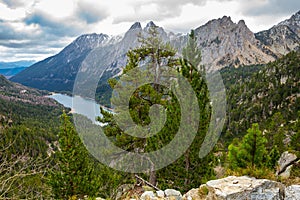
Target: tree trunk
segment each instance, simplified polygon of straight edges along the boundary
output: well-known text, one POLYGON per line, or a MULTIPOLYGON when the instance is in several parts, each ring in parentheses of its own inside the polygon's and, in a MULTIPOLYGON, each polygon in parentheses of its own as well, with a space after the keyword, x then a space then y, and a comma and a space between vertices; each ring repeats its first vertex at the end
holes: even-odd
POLYGON ((252 152, 252 161, 251 159, 252 165, 252 169, 254 167, 255 157, 257 145, 256 146, 256 142, 257 136, 255 132, 254 134, 254 142, 252 152))
POLYGON ((157 181, 156 172, 157 171, 151 170, 150 173, 149 181, 152 185, 156 186, 157 181))
POLYGON ((184 183, 186 185, 190 183, 189 173, 190 165, 190 158, 189 153, 190 155, 190 149, 189 149, 185 152, 184 157, 185 155, 185 167, 186 175, 184 183))

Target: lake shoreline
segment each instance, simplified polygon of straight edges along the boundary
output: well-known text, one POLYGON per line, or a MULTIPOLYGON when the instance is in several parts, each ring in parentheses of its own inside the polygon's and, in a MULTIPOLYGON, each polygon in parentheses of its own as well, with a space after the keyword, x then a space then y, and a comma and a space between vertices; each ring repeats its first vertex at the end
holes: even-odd
POLYGON ((105 107, 97 103, 94 100, 85 98, 78 96, 72 96, 60 93, 52 92, 51 91, 50 95, 46 95, 47 98, 49 98, 53 99, 64 106, 71 109, 70 113, 74 114, 74 113, 82 115, 86 117, 96 124, 100 124, 97 120, 98 117, 102 117, 102 115, 100 111, 100 107, 109 112, 113 112, 112 110, 105 107))

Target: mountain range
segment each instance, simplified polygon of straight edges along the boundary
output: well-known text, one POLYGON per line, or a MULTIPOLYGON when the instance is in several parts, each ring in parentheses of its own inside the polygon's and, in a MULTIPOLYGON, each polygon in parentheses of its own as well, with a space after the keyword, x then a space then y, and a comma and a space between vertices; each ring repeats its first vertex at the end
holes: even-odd
POLYGON ((9 78, 24 70, 26 68, 30 66, 36 62, 32 60, 21 60, 23 61, 9 62, 0 62, 0 74, 4 75, 5 77, 9 78))
POLYGON ((17 68, 24 67, 28 67, 35 63, 35 61, 33 60, 20 60, 22 61, 8 62, 0 62, 0 69, 8 69, 17 68))
MULTIPOLYGON (((10 80, 32 87, 45 90, 63 92, 72 92, 74 83, 78 70, 93 70, 86 63, 96 65, 104 71, 98 85, 103 86, 108 78, 115 76, 121 72, 122 68, 126 63, 126 52, 130 49, 139 46, 138 37, 139 33, 145 34, 150 26, 157 26, 151 21, 143 28, 139 22, 134 23, 124 35, 111 36, 101 33, 86 34, 79 37, 57 54, 34 64, 10 79, 10 80)), ((300 40, 300 10, 290 18, 274 26, 268 30, 254 33, 247 27, 245 21, 241 20, 237 23, 233 22, 230 17, 225 16, 221 18, 212 20, 201 26, 195 29, 198 44, 202 51, 202 63, 213 71, 221 69, 227 66, 235 66, 259 64, 264 64, 277 59, 290 52, 299 48, 300 40)), ((180 51, 187 41, 188 34, 177 34, 170 32, 166 32, 162 27, 158 27, 159 33, 161 37, 164 41, 169 42, 180 51)))

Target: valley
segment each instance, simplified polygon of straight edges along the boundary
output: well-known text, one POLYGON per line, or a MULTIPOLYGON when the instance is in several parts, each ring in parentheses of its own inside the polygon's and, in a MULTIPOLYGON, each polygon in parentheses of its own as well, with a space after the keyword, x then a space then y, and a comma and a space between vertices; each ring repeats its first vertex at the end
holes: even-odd
POLYGON ((225 199, 248 199, 254 197, 264 199, 300 199, 300 119, 300 10, 289 18, 264 31, 253 33, 242 19, 236 23, 228 16, 211 20, 188 33, 183 34, 170 32, 150 21, 144 27, 137 21, 123 35, 109 35, 102 33, 82 34, 58 53, 38 62, 30 61, 8 63, 0 70, 0 97, 0 190, 0 199, 144 199, 225 199), (212 116, 223 116, 215 102, 221 101, 226 105, 226 117, 212 120, 212 116), (201 151, 211 146, 211 150, 201 157, 201 151), (168 89, 163 83, 168 80, 174 85, 168 89), (140 84, 140 77, 154 82, 140 84), (180 95, 187 101, 189 105, 181 105, 180 95), (209 91, 208 79, 216 91, 209 91), (181 75, 189 86, 183 87, 181 75), (215 130, 209 135, 213 123, 215 130), (190 86, 193 93, 187 92, 190 86), (169 75, 167 69, 173 69, 169 75))

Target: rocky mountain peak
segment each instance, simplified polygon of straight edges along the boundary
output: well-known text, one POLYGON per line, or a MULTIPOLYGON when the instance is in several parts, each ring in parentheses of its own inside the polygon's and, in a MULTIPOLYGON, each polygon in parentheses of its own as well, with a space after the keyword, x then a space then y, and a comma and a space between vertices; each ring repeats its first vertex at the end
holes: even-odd
POLYGON ((151 21, 147 23, 146 28, 152 27, 156 27, 156 26, 153 21, 151 21))
POLYGON ((291 20, 298 21, 300 21, 300 9, 298 12, 294 14, 291 18, 291 20))
POLYGON ((202 58, 203 64, 207 66, 211 64, 213 69, 218 69, 228 65, 232 65, 236 66, 241 65, 247 65, 253 63, 264 63, 274 60, 271 56, 265 54, 261 48, 259 47, 258 42, 255 38, 254 34, 247 26, 244 20, 240 20, 237 24, 232 21, 230 17, 224 16, 224 17, 210 21, 206 24, 196 29, 195 32, 199 41, 199 45, 202 50, 202 58))
POLYGON ((142 28, 140 22, 135 22, 130 28, 129 30, 141 29, 142 28))
POLYGON ((233 23, 230 16, 224 16, 219 20, 222 22, 226 22, 233 23))
POLYGON ((256 33, 255 36, 260 42, 269 47, 270 50, 275 53, 279 57, 293 50, 295 50, 299 48, 300 44, 300 11, 296 13, 290 18, 281 22, 270 29, 256 33))
POLYGON ((246 24, 244 20, 240 20, 238 23, 239 26, 246 26, 247 28, 246 24))
POLYGON ((299 11, 293 15, 292 16, 292 17, 279 23, 279 24, 273 27, 274 28, 276 28, 278 26, 283 26, 283 25, 287 26, 296 34, 297 34, 298 37, 300 37, 300 11, 299 11))
POLYGON ((209 21, 204 25, 199 27, 199 28, 207 26, 213 27, 217 27, 221 26, 225 28, 226 26, 230 26, 230 25, 234 24, 231 19, 231 17, 223 16, 222 18, 214 19, 209 21))
POLYGON ((108 35, 101 33, 99 34, 94 33, 90 34, 84 34, 75 39, 75 42, 80 42, 80 41, 93 39, 100 40, 107 39, 105 38, 109 37, 108 35))
POLYGON ((82 35, 77 38, 68 46, 65 48, 69 47, 74 48, 75 45, 75 47, 79 47, 82 49, 93 49, 97 47, 102 44, 105 40, 109 38, 109 36, 105 34, 101 33, 99 34, 93 33, 91 34, 86 34, 82 35))

